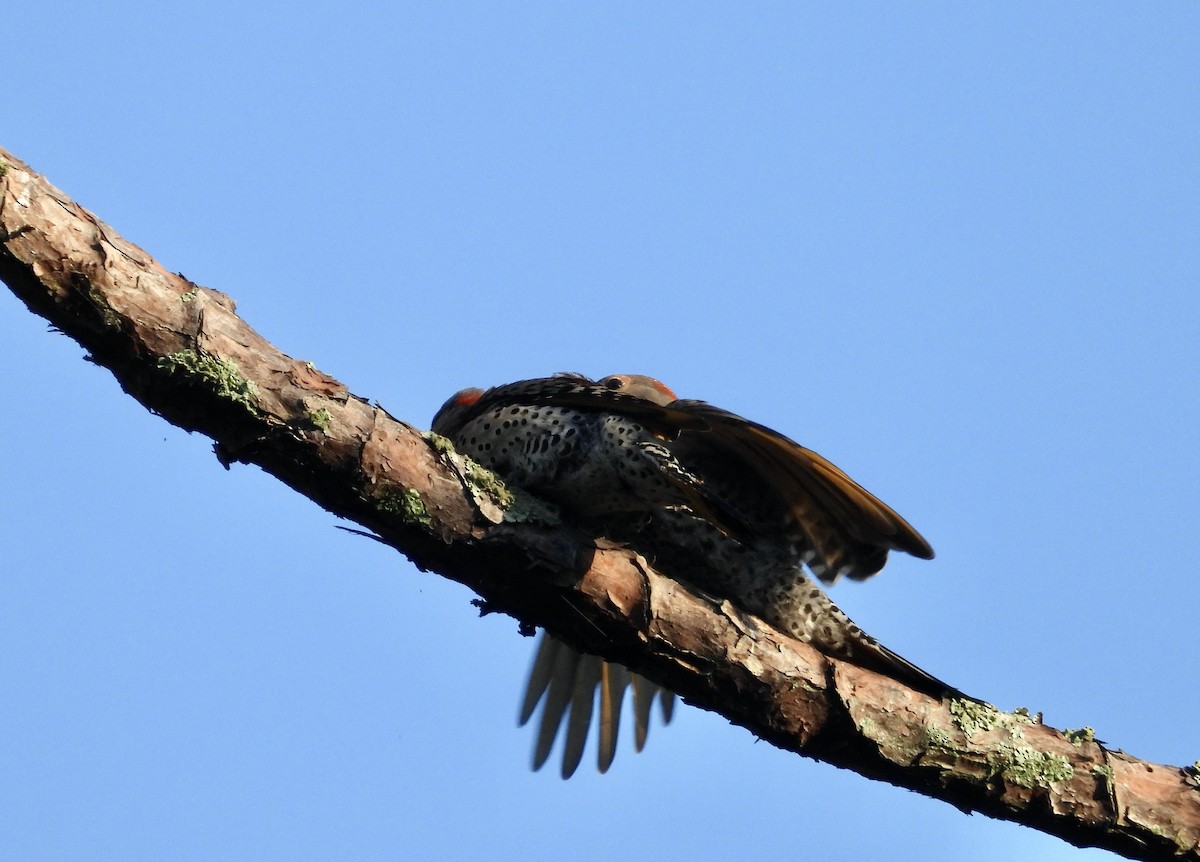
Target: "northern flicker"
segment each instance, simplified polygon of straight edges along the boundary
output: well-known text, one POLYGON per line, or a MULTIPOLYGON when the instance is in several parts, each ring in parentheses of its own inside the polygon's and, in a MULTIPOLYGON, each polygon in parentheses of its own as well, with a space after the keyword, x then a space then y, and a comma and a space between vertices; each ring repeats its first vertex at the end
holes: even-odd
MULTIPOLYGON (((770 429, 700 401, 680 400, 661 382, 641 375, 613 375, 597 381, 565 374, 490 388, 464 390, 449 399, 434 418, 433 431, 451 439, 458 450, 526 490, 560 505, 566 518, 604 538, 622 542, 647 557, 659 570, 735 605, 831 656, 875 669, 935 696, 960 694, 864 634, 805 574, 805 568, 827 585, 843 576, 860 581, 881 570, 891 549, 931 559, 933 549, 904 519, 821 456, 770 429)), ((651 703, 657 693, 669 721, 673 696, 622 667, 580 653, 544 634, 531 673, 520 718, 524 724, 544 696, 545 702, 534 758, 535 770, 545 762, 560 724, 568 726, 562 773, 567 778, 579 764, 592 716, 596 689, 600 690, 599 770, 606 771, 614 755, 622 697, 627 686, 634 692, 636 745, 640 751, 648 728, 651 703)))

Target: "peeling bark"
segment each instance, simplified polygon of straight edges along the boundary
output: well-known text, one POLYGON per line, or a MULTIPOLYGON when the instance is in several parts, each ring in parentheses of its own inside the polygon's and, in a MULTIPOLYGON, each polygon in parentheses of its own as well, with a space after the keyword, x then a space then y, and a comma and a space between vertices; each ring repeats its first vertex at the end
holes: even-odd
POLYGON ((594 539, 556 521, 553 510, 495 481, 437 440, 387 414, 308 362, 285 356, 239 318, 231 298, 172 273, 0 148, 0 276, 28 307, 85 347, 92 361, 109 369, 129 395, 177 426, 211 436, 221 463, 254 463, 336 515, 358 522, 424 568, 466 584, 481 596, 485 607, 546 628, 574 647, 615 660, 678 692, 690 703, 719 713, 777 746, 947 801, 957 807, 1028 825, 1078 845, 1102 847, 1136 859, 1200 858, 1200 795, 1196 770, 1148 763, 1101 745, 1087 732, 1063 733, 1028 715, 1002 713, 973 702, 941 703, 878 674, 828 658, 728 605, 692 593, 627 550, 598 547, 594 539))

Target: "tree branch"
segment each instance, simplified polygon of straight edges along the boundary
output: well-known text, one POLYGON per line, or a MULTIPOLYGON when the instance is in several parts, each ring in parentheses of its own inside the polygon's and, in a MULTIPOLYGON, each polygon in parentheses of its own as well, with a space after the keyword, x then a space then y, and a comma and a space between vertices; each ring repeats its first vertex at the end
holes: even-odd
POLYGON ((979 812, 1031 826, 1080 846, 1100 846, 1136 859, 1200 858, 1200 797, 1195 770, 1148 763, 1101 745, 1088 732, 1062 733, 1027 715, 1001 713, 973 702, 940 703, 875 673, 830 659, 724 604, 696 595, 652 570, 643 559, 626 550, 603 548, 518 492, 514 494, 436 440, 393 418, 306 362, 283 355, 236 315, 233 300, 167 270, 0 148, 0 276, 28 307, 85 347, 91 361, 110 369, 125 392, 175 425, 213 437, 221 463, 254 463, 331 512, 367 527, 417 564, 472 587, 486 607, 548 629, 574 647, 621 662, 778 746, 979 812))

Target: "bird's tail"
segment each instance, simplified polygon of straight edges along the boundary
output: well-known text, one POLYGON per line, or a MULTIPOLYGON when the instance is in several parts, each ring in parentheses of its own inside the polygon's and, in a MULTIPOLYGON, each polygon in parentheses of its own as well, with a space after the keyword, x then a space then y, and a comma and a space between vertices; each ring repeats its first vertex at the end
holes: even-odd
POLYGON ((939 699, 964 699, 980 702, 927 672, 859 630, 861 637, 850 644, 844 655, 831 654, 836 658, 843 658, 849 662, 892 678, 915 690, 939 699))
POLYGON ((936 698, 961 698, 976 700, 924 670, 880 643, 861 629, 821 590, 797 572, 792 583, 771 597, 771 601, 760 608, 750 608, 751 612, 756 612, 767 622, 803 642, 808 643, 827 655, 891 677, 913 689, 936 698))
POLYGON ((626 690, 631 688, 633 693, 635 748, 640 752, 646 742, 654 700, 659 700, 664 723, 669 723, 673 714, 674 694, 621 666, 592 655, 581 653, 543 632, 533 662, 519 716, 519 724, 526 725, 540 703, 544 701, 533 756, 533 769, 539 770, 548 759, 560 727, 567 728, 562 758, 562 776, 569 779, 581 761, 596 705, 596 694, 599 689, 598 744, 598 769, 602 773, 607 771, 615 755, 622 706, 626 690))

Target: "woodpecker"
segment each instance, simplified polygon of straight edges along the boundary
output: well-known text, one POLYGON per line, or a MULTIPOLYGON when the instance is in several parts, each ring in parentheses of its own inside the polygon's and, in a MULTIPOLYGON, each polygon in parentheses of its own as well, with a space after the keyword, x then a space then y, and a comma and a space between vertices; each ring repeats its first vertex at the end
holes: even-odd
MULTIPOLYGON (((433 431, 450 439, 461 452, 525 490, 559 505, 566 519, 598 536, 630 546, 664 573, 732 603, 824 653, 886 674, 938 698, 962 694, 883 646, 856 626, 808 576, 830 585, 841 577, 862 581, 880 571, 892 549, 926 560, 935 556, 928 542, 905 520, 825 458, 768 428, 698 400, 680 400, 665 384, 644 375, 622 374, 595 380, 569 373, 483 389, 465 389, 450 398, 434 417, 433 431)), ((600 690, 599 769, 606 772, 614 757, 621 704, 626 688, 633 688, 636 747, 645 743, 652 703, 657 697, 669 722, 674 696, 623 667, 580 653, 543 633, 519 716, 523 725, 545 699, 533 768, 544 765, 561 724, 568 729, 561 774, 568 778, 579 765, 592 716, 596 690, 600 690)))

